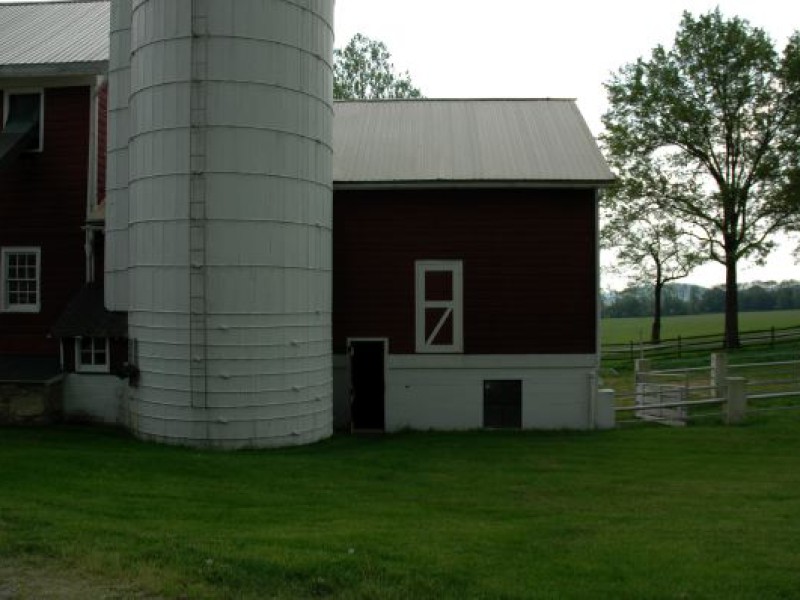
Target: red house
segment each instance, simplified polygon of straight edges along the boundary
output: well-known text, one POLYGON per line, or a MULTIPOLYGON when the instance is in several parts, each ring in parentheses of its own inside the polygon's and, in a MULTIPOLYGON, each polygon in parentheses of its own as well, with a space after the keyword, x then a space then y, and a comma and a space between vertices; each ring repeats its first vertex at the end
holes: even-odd
POLYGON ((0 381, 21 383, 53 381, 61 371, 65 353, 79 370, 109 369, 107 339, 84 337, 62 347, 53 327, 75 297, 90 297, 92 284, 103 271, 97 249, 102 247, 102 208, 105 174, 105 115, 109 4, 105 2, 0 5, 0 381))

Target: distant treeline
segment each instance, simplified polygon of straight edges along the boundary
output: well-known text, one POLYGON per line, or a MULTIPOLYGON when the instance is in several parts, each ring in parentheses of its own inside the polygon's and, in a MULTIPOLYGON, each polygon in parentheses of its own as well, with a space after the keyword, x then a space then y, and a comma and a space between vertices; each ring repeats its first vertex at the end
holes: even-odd
MULTIPOLYGON (((717 286, 710 288, 684 284, 668 284, 664 290, 662 300, 662 314, 666 316, 685 315, 724 312, 725 286, 717 286)), ((779 282, 761 282, 739 286, 739 310, 743 312, 800 309, 800 282, 794 281, 779 282)), ((648 287, 632 287, 619 292, 605 292, 602 298, 602 315, 609 318, 622 317, 644 317, 653 315, 653 289, 648 287)))

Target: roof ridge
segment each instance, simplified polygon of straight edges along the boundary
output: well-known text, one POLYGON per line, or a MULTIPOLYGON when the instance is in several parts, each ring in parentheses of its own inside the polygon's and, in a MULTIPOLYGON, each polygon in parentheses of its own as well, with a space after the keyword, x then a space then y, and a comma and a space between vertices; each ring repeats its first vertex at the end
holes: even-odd
POLYGON ((418 102, 422 103, 441 102, 552 102, 576 102, 578 98, 562 97, 459 97, 427 97, 425 98, 378 98, 364 99, 360 98, 350 99, 335 99, 334 102, 345 103, 387 103, 418 102))
POLYGON ((0 7, 23 6, 46 6, 56 4, 69 4, 92 3, 109 3, 111 0, 50 0, 38 2, 33 1, 8 3, 0 0, 0 7))

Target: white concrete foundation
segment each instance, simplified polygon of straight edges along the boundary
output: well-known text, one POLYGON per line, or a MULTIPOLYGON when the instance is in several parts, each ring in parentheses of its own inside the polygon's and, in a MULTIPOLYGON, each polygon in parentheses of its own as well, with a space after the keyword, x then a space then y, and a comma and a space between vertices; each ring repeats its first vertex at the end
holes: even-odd
MULTIPOLYGON (((483 427, 484 380, 522 380, 522 425, 524 429, 589 429, 608 424, 598 422, 597 397, 594 387, 598 360, 597 355, 389 355, 386 372, 385 423, 387 432, 405 428, 449 430, 479 429, 483 427)), ((334 417, 338 429, 349 428, 350 376, 346 355, 334 356, 334 417)))
POLYGON ((84 420, 108 424, 127 424, 126 413, 127 380, 121 379, 115 376, 106 374, 87 374, 71 373, 66 375, 63 388, 63 405, 64 417, 69 420, 84 420))

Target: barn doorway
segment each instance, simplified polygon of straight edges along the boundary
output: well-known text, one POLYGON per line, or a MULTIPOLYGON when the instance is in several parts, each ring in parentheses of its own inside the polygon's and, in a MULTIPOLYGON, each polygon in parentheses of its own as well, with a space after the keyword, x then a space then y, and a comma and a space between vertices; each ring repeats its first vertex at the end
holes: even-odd
POLYGON ((348 343, 348 348, 350 375, 351 425, 352 431, 385 431, 385 380, 387 345, 387 339, 350 339, 348 343))

